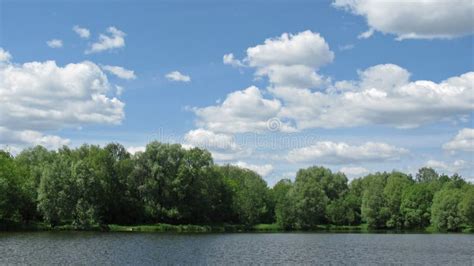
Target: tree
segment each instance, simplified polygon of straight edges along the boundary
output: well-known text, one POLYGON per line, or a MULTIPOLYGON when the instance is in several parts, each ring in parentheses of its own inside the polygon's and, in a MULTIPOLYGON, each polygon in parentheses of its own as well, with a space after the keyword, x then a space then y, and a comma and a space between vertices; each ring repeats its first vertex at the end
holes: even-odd
POLYGON ((464 219, 464 221, 472 227, 474 227, 474 185, 471 184, 467 184, 463 190, 464 191, 462 199, 459 206, 460 210, 461 213, 464 219))
POLYGON ((438 192, 434 195, 433 202, 431 210, 431 222, 433 226, 439 230, 455 231, 459 230, 463 221, 463 217, 460 210, 460 205, 462 198, 462 191, 457 188, 445 188, 438 192))
POLYGON ((270 202, 269 190, 265 181, 256 173, 250 170, 241 168, 234 166, 226 165, 228 166, 221 167, 222 174, 228 178, 229 178, 228 182, 233 192, 233 209, 238 220, 238 222, 248 226, 262 222, 263 222, 265 217, 268 217, 271 212, 269 208, 269 200, 270 202))
POLYGON ((131 175, 131 179, 138 191, 147 221, 152 222, 169 222, 176 223, 182 217, 176 206, 177 199, 183 193, 178 190, 173 190, 173 183, 176 178, 181 161, 184 157, 185 151, 179 144, 164 144, 157 142, 151 142, 146 147, 145 152, 139 154, 135 159, 135 165, 131 175))
POLYGON ((370 228, 382 228, 386 227, 386 223, 389 218, 389 211, 386 207, 386 201, 384 195, 384 189, 387 177, 386 173, 382 174, 379 173, 365 177, 367 182, 367 186, 363 193, 361 211, 362 217, 370 228))
POLYGON ((24 192, 24 204, 21 206, 20 211, 21 215, 26 222, 39 218, 39 214, 37 209, 38 189, 43 171, 46 166, 51 163, 54 158, 54 153, 41 146, 36 146, 31 148, 28 148, 22 151, 14 158, 18 169, 19 168, 24 170, 22 177, 22 189, 24 192))
POLYGON ((21 213, 21 207, 24 203, 24 193, 21 182, 22 180, 22 175, 24 174, 15 162, 12 156, 8 153, 0 150, 0 221, 2 220, 17 221, 17 222, 22 220, 21 213))
POLYGON ((353 195, 348 195, 342 198, 333 201, 328 205, 326 210, 327 216, 329 223, 337 225, 351 225, 355 223, 357 217, 356 210, 354 207, 351 197, 353 195))
POLYGON ((437 181, 439 177, 439 175, 433 168, 427 167, 423 167, 422 169, 421 167, 416 175, 416 181, 419 182, 430 182, 437 181))
POLYGON ((403 191, 412 184, 412 180, 409 176, 399 172, 392 172, 388 177, 387 182, 384 189, 384 195, 387 211, 388 209, 389 218, 386 225, 389 227, 401 228, 403 225, 403 219, 400 210, 402 195, 403 191))
POLYGON ((287 230, 292 228, 295 222, 294 219, 293 204, 291 201, 293 196, 289 195, 291 189, 292 189, 293 185, 290 179, 282 179, 271 189, 271 193, 274 204, 274 218, 277 224, 282 228, 287 230))
POLYGON ((297 175, 294 186, 294 190, 292 194, 292 202, 294 203, 296 226, 297 228, 306 229, 312 228, 319 224, 323 223, 325 219, 325 212, 327 204, 329 200, 320 181, 322 176, 323 177, 329 173, 323 168, 313 168, 308 171, 300 170, 297 175))
POLYGON ((406 228, 424 228, 430 225, 431 212, 431 206, 433 195, 433 193, 430 189, 428 184, 424 183, 418 183, 413 185, 406 188, 403 192, 402 196, 400 209, 401 215, 403 219, 403 226, 406 228))
POLYGON ((348 190, 347 180, 346 176, 342 173, 332 173, 331 170, 323 167, 308 167, 310 168, 298 170, 297 177, 302 178, 314 178, 321 186, 329 200, 337 199, 344 195, 348 190))
POLYGON ((50 223, 53 226, 57 225, 63 221, 72 219, 72 214, 75 206, 74 197, 75 191, 72 190, 72 162, 70 158, 70 149, 64 148, 58 152, 54 160, 50 165, 46 166, 41 177, 38 194, 38 207, 46 222, 50 223))

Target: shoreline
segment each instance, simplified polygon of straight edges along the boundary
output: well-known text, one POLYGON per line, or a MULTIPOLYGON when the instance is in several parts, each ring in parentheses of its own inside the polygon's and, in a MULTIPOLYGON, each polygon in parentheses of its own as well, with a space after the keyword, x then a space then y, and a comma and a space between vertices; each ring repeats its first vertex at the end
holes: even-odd
POLYGON ((322 225, 306 230, 286 230, 282 229, 276 224, 259 224, 249 227, 242 225, 233 225, 229 224, 221 225, 202 225, 184 224, 176 225, 160 223, 156 224, 130 225, 120 225, 112 224, 100 226, 96 225, 86 228, 78 228, 71 225, 63 225, 52 227, 43 223, 32 223, 27 225, 12 224, 0 226, 0 232, 39 232, 43 231, 58 232, 64 232, 68 231, 75 232, 126 232, 171 233, 350 233, 373 234, 474 234, 474 228, 465 228, 460 231, 441 231, 430 228, 420 229, 416 230, 412 229, 408 230, 384 229, 369 229, 366 224, 350 226, 322 225))

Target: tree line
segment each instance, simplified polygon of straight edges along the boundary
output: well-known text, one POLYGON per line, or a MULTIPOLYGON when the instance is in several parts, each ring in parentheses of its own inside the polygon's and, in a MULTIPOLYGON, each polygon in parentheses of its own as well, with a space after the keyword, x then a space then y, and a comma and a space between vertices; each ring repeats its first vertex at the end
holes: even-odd
POLYGON ((146 146, 146 150, 132 155, 120 144, 112 143, 103 147, 86 144, 74 149, 65 146, 53 152, 40 146, 27 148, 15 156, 0 149, 0 223, 14 222, 18 223, 45 222, 52 226, 71 225, 77 228, 86 228, 96 225, 119 224, 123 225, 164 223, 175 224, 236 224, 250 226, 261 223, 276 223, 284 230, 309 230, 321 225, 355 225, 366 224, 371 229, 423 229, 430 227, 439 230, 458 231, 464 228, 474 227, 474 185, 464 180, 457 174, 450 176, 439 174, 431 168, 421 168, 415 177, 396 171, 370 174, 364 177, 349 181, 343 173, 335 173, 324 167, 311 167, 299 170, 294 181, 282 179, 271 189, 256 172, 229 165, 216 165, 208 151, 199 148, 185 149, 178 144, 151 142, 146 146))

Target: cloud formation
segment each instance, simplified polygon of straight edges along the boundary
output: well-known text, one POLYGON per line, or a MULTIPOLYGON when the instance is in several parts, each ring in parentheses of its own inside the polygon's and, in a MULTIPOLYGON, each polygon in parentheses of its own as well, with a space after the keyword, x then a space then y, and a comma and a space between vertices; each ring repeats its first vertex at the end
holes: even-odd
POLYGON ((340 142, 323 141, 306 147, 294 149, 289 152, 287 156, 287 161, 294 163, 331 164, 345 164, 365 162, 380 162, 400 159, 400 157, 408 153, 408 150, 390 145, 385 143, 375 142, 367 142, 358 146, 340 142))
POLYGON ((443 145, 443 149, 451 151, 457 151, 474 152, 474 129, 470 128, 465 128, 461 130, 460 130, 456 136, 450 141, 446 143, 443 145))
POLYGON ((59 48, 63 47, 63 41, 58 39, 53 39, 51 40, 50 40, 46 42, 49 47, 52 48, 59 48))
POLYGON ((224 64, 228 64, 234 66, 246 66, 256 68, 255 76, 259 77, 268 77, 271 83, 280 86, 303 87, 316 87, 324 84, 324 78, 315 72, 321 67, 332 62, 334 58, 334 54, 325 40, 320 34, 308 30, 296 34, 284 33, 280 37, 266 39, 263 44, 250 47, 246 50, 246 56, 242 61, 235 59, 233 54, 226 54, 223 58, 224 64))
POLYGON ((323 91, 314 92, 309 89, 297 89, 289 87, 277 87, 269 88, 275 97, 282 100, 283 104, 280 117, 284 117, 294 119, 298 129, 313 128, 327 128, 350 127, 365 125, 386 125, 401 128, 417 127, 424 124, 442 121, 456 121, 470 115, 473 109, 474 97, 474 72, 469 72, 456 77, 449 78, 439 83, 425 80, 410 81, 410 72, 396 65, 386 64, 371 67, 359 73, 360 80, 356 81, 340 81, 323 91))
POLYGON ((76 24, 73 28, 73 30, 80 38, 87 39, 90 37, 90 33, 89 29, 81 27, 77 25, 76 24))
MULTIPOLYGON (((264 99, 259 89, 255 85, 244 90, 233 92, 227 95, 226 99, 219 105, 192 109, 197 116, 197 125, 208 129, 214 132, 234 133, 257 132, 264 132, 269 130, 269 122, 277 116, 281 108, 281 102, 275 99, 271 100, 264 99)), ((280 123, 277 129, 283 131, 293 131, 292 127, 285 123, 280 123)))
POLYGON ((191 81, 191 77, 187 75, 183 74, 178 71, 173 71, 165 75, 166 78, 171 81, 182 82, 189 82, 191 81))
POLYGON ((2 48, 0 46, 0 63, 3 62, 8 62, 10 61, 12 57, 10 53, 2 48))
POLYGON ((29 62, 21 65, 15 64, 0 65, 0 121, 0 125, 9 129, 18 131, 27 130, 55 130, 67 127, 76 127, 86 124, 119 124, 124 117, 124 103, 115 98, 108 98, 107 93, 112 89, 106 76, 97 65, 89 61, 73 64, 69 64, 63 67, 59 66, 53 61, 29 62))
POLYGON ((85 51, 86 54, 97 53, 102 52, 108 50, 112 50, 124 47, 125 45, 125 38, 126 34, 118 29, 114 27, 108 27, 107 30, 108 35, 104 34, 100 34, 99 36, 99 40, 91 45, 90 48, 85 51))
POLYGON ((362 38, 369 38, 375 29, 383 33, 396 35, 398 40, 409 39, 448 39, 468 35, 474 33, 474 24, 472 20, 474 12, 474 6, 471 0, 453 0, 449 1, 429 0, 393 1, 367 0, 334 0, 333 4, 334 6, 361 16, 364 16, 370 29, 358 37, 362 38))
POLYGON ((136 76, 133 70, 129 70, 119 66, 103 65, 105 66, 101 66, 103 70, 107 71, 107 72, 112 74, 122 79, 129 80, 137 79, 136 78, 136 76))
POLYGON ((232 164, 234 165, 251 170, 259 174, 260 176, 265 177, 272 173, 273 169, 273 166, 270 164, 259 165, 253 164, 249 164, 245 162, 241 161, 239 161, 235 163, 232 164))

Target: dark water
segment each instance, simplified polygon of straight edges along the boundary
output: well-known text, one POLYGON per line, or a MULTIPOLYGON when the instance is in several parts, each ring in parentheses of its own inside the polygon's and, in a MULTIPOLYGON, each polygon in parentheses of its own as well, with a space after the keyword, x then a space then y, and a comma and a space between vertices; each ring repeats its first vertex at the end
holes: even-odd
POLYGON ((30 232, 28 233, 0 233, 0 264, 24 264, 47 265, 55 264, 94 265, 114 265, 131 264, 135 265, 170 264, 330 264, 415 264, 438 265, 474 265, 474 235, 450 234, 324 234, 320 233, 246 234, 188 234, 130 233, 57 232, 30 232))

